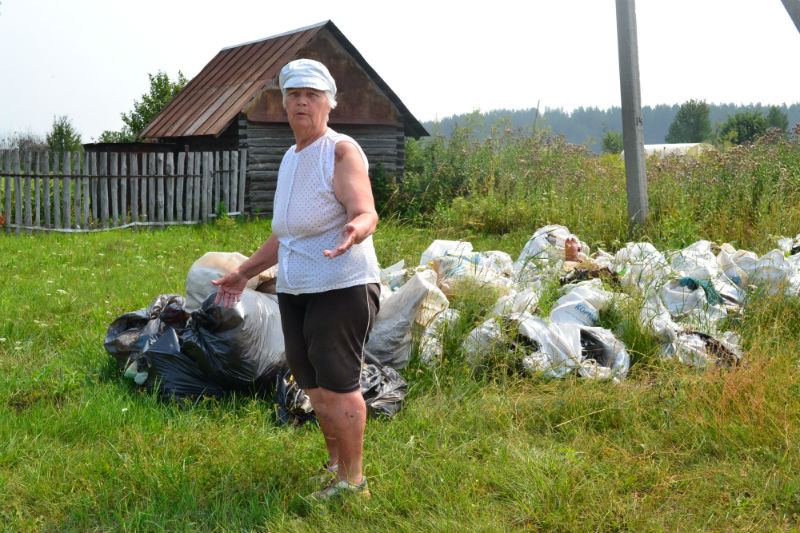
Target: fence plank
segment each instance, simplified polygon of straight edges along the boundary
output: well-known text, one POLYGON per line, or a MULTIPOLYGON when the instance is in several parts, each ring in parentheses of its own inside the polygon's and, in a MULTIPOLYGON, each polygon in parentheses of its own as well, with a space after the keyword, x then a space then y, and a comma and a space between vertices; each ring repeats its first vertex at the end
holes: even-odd
POLYGON ((62 164, 61 194, 62 210, 62 223, 64 228, 69 228, 71 223, 71 185, 72 179, 68 176, 71 176, 71 152, 68 151, 63 153, 62 164))
POLYGON ((222 177, 223 179, 222 168, 222 159, 221 152, 214 152, 214 171, 213 175, 214 185, 214 197, 212 205, 212 213, 216 213, 219 205, 222 200, 221 193, 222 177))
MULTIPOLYGON (((131 222, 135 223, 139 221, 139 185, 141 180, 137 177, 130 178, 131 198, 131 222)), ((138 154, 132 153, 130 159, 130 176, 138 176, 138 154)))
POLYGON ((13 150, 11 158, 11 172, 18 175, 14 177, 14 199, 15 197, 13 213, 14 211, 14 221, 16 225, 15 234, 19 235, 21 231, 22 220, 22 194, 21 179, 18 174, 20 173, 20 154, 18 150, 13 150))
POLYGON ((108 153, 100 153, 98 162, 99 200, 100 204, 98 207, 100 211, 101 227, 105 228, 109 227, 109 207, 108 184, 108 153))
POLYGON ((157 187, 157 208, 158 222, 163 223, 165 218, 164 184, 164 154, 161 153, 156 154, 157 166, 157 177, 156 181, 157 187))
POLYGON ((168 152, 165 156, 164 174, 165 176, 164 180, 166 211, 165 216, 166 220, 171 222, 174 221, 174 191, 175 187, 174 168, 174 154, 168 152))
POLYGON ((27 228, 25 231, 26 235, 31 233, 32 218, 31 179, 30 175, 32 166, 31 165, 31 157, 32 155, 30 151, 25 151, 23 154, 23 171, 27 176, 23 178, 24 182, 23 192, 24 202, 24 210, 23 217, 24 223, 27 228))
POLYGON ((50 168, 50 154, 46 150, 42 155, 42 174, 46 177, 42 180, 44 181, 43 202, 43 211, 42 215, 45 228, 50 228, 52 220, 51 205, 51 187, 50 168))
POLYGON ((41 152, 34 152, 34 172, 36 176, 34 179, 34 225, 41 228, 41 190, 40 192, 41 180, 40 176, 41 174, 41 152))
POLYGON ((84 153, 83 162, 83 209, 83 227, 88 230, 89 226, 90 204, 90 185, 88 176, 90 175, 90 170, 92 167, 91 160, 96 157, 96 153, 84 153))
MULTIPOLYGON (((4 223, 6 233, 10 233, 11 215, 11 194, 12 180, 10 176, 6 175, 4 178, 4 209, 3 213, 5 222, 4 223)), ((5 173, 10 174, 14 172, 11 169, 11 155, 10 150, 4 150, 3 157, 2 168, 5 173)))
POLYGON ((97 227, 99 224, 99 179, 97 179, 98 174, 100 153, 95 153, 93 157, 90 160, 90 177, 91 175, 90 184, 90 197, 93 225, 97 227))
POLYGON ((51 182, 52 192, 52 205, 54 213, 53 220, 53 227, 60 228, 61 224, 60 183, 61 183, 59 158, 60 154, 57 152, 52 152, 53 162, 52 171, 53 177, 51 182))
POLYGON ((120 213, 119 224, 122 225, 126 224, 128 220, 128 155, 130 154, 124 153, 120 153, 120 169, 119 173, 121 177, 119 178, 120 196, 120 213))
POLYGON ((187 155, 186 168, 187 177, 185 182, 186 196, 186 203, 185 207, 186 211, 185 216, 185 221, 197 221, 194 217, 194 182, 195 178, 191 176, 195 173, 194 165, 195 167, 195 157, 193 152, 189 152, 187 155))
POLYGON ((116 151, 109 153, 109 181, 110 197, 109 195, 111 213, 110 222, 111 227, 118 225, 119 212, 118 197, 118 163, 119 155, 116 151))
POLYGON ((245 210, 245 196, 247 172, 247 149, 241 149, 239 157, 239 172, 238 195, 239 193, 238 202, 238 209, 240 213, 244 214, 245 210))
POLYGON ((219 201, 224 201, 225 207, 225 212, 227 213, 231 212, 231 194, 230 186, 231 182, 230 165, 230 151, 226 151, 222 153, 222 184, 223 188, 222 193, 222 199, 219 201))
POLYGON ((180 152, 178 155, 176 171, 176 177, 175 181, 176 189, 175 193, 176 201, 175 209, 176 207, 175 220, 179 222, 183 222, 184 204, 185 200, 184 191, 184 176, 186 173, 185 160, 186 156, 185 152, 180 152))
MULTIPOLYGON (((148 179, 148 223, 153 223, 156 219, 156 200, 155 193, 156 189, 155 182, 155 178, 152 177, 148 179)), ((154 153, 148 153, 148 175, 152 176, 156 176, 156 162, 154 153)))
MULTIPOLYGON (((80 177, 75 177, 73 180, 73 227, 79 229, 82 227, 80 218, 81 214, 81 186, 82 180, 80 177)), ((73 161, 73 175, 77 176, 81 175, 81 158, 86 158, 86 153, 76 152, 73 161)))
POLYGON ((231 159, 230 161, 231 175, 231 205, 229 206, 229 210, 235 212, 239 212, 238 203, 238 174, 239 170, 238 161, 238 151, 234 150, 230 154, 231 159))
POLYGON ((200 213, 201 213, 200 209, 202 189, 202 179, 201 175, 202 169, 202 161, 203 155, 199 152, 193 154, 194 156, 194 161, 193 174, 196 176, 192 178, 194 190, 193 195, 193 201, 192 220, 196 222, 201 221, 200 213))
POLYGON ((201 189, 203 198, 200 215, 203 222, 207 222, 209 218, 209 204, 211 203, 212 191, 212 171, 211 166, 213 158, 211 152, 203 152, 202 179, 201 189))

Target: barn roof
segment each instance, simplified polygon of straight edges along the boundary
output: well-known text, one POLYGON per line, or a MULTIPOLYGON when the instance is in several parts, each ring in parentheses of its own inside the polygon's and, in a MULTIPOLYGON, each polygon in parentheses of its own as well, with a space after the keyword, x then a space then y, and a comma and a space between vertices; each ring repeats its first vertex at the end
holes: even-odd
POLYGON ((334 24, 329 20, 321 23, 244 44, 224 48, 210 61, 140 133, 140 138, 147 137, 165 138, 221 134, 239 114, 275 80, 280 69, 323 30, 329 31, 339 43, 353 58, 398 110, 407 136, 417 137, 428 135, 421 123, 413 116, 401 101, 334 24))

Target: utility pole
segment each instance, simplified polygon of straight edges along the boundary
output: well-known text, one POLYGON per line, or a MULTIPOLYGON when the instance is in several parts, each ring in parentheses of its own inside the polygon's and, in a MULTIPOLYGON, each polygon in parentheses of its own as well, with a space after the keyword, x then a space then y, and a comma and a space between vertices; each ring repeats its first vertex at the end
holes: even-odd
POLYGON ((800 32, 800 0, 782 0, 782 2, 798 30, 800 32))
POLYGON ((644 221, 649 212, 645 167, 639 68, 638 63, 638 48, 635 9, 635 0, 616 0, 616 9, 622 116, 628 216, 630 222, 638 225, 644 221))

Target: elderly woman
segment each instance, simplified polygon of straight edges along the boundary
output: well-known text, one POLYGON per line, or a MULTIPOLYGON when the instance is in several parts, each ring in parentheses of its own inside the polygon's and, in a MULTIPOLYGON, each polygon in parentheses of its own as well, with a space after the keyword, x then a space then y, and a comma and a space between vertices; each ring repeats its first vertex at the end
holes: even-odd
POLYGON ((248 279, 278 262, 277 290, 288 364, 297 382, 309 396, 323 434, 329 456, 327 469, 336 475, 324 488, 311 496, 316 499, 327 499, 347 493, 369 496, 366 479, 362 474, 363 438, 366 420, 366 407, 360 391, 360 379, 365 347, 379 304, 379 269, 371 237, 378 220, 367 170, 367 158, 357 143, 349 137, 335 132, 327 126, 328 114, 336 105, 336 85, 326 67, 317 61, 301 59, 288 63, 280 72, 279 83, 288 117, 296 142, 285 154, 280 166, 273 210, 272 233, 259 249, 237 269, 213 283, 218 284, 217 302, 229 307, 237 302, 248 279))

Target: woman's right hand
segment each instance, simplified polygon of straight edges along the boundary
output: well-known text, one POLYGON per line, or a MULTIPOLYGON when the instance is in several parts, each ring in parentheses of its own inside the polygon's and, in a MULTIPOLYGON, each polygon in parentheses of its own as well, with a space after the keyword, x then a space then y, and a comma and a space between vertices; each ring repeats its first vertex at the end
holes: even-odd
POLYGON ((219 287, 215 301, 215 305, 220 305, 221 301, 223 307, 231 307, 241 300, 241 295, 249 279, 235 270, 230 272, 221 278, 212 281, 213 284, 219 287))

